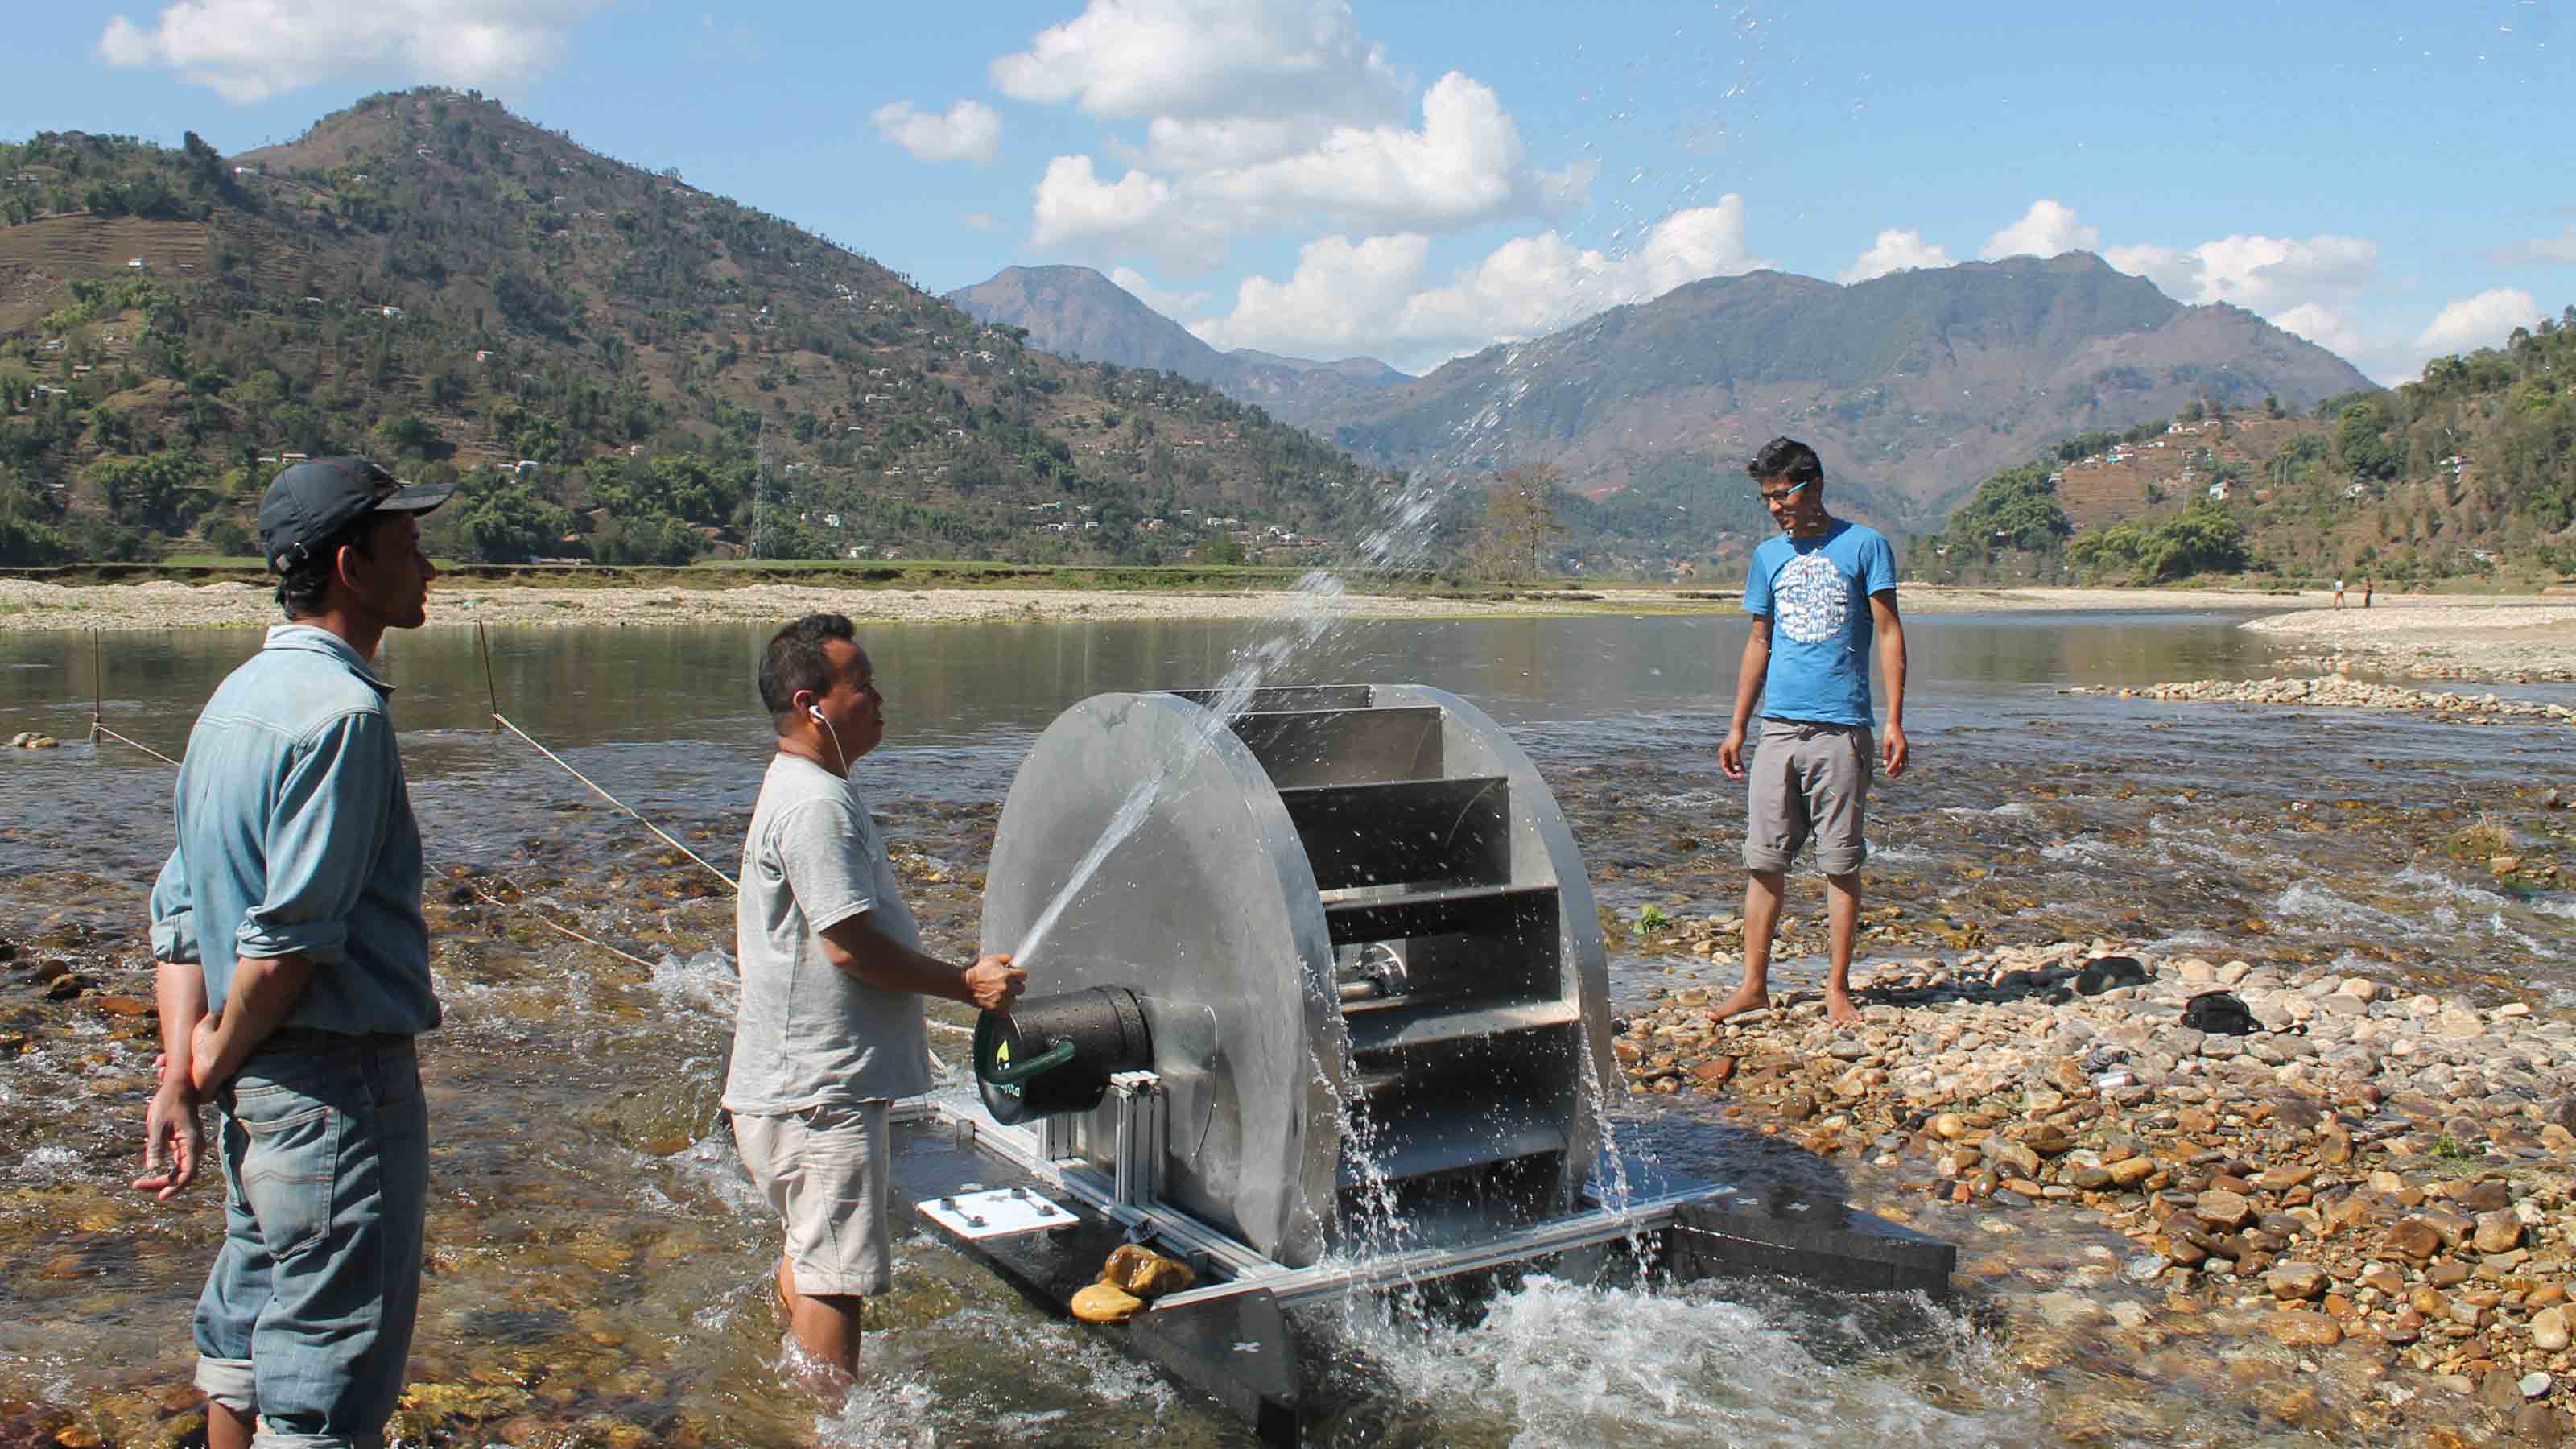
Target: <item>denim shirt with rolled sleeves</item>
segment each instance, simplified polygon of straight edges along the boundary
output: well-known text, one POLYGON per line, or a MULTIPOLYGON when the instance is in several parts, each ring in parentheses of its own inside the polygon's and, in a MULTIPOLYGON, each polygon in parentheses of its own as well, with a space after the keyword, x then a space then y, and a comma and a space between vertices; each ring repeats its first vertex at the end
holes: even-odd
POLYGON ((332 1032, 418 1034, 439 1024, 421 902, 423 859, 387 701, 392 689, 337 635, 307 624, 272 627, 263 648, 219 685, 191 732, 174 799, 177 844, 151 894, 152 944, 157 960, 201 963, 210 1010, 222 1011, 237 961, 301 953, 314 962, 309 984, 283 1024, 332 1032))

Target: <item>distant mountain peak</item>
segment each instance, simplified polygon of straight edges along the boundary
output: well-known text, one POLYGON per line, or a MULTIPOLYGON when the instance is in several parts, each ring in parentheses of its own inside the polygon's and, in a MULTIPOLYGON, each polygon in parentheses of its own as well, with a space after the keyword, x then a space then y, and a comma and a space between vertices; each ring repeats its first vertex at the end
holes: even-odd
POLYGON ((1282 421, 1299 424, 1355 398, 1412 380, 1407 376, 1370 357, 1321 362, 1244 349, 1221 353, 1093 268, 1076 265, 1008 266, 983 283, 949 293, 945 299, 978 320, 1027 328, 1030 345, 1061 355, 1175 373, 1260 406, 1282 421))

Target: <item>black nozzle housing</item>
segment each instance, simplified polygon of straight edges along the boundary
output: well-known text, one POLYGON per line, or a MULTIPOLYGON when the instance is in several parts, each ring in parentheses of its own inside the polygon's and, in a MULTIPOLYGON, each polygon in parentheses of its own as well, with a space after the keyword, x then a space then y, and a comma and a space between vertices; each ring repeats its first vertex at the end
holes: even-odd
POLYGON ((1135 992, 1123 987, 1105 986, 1019 1001, 1009 1013, 981 1012, 974 1034, 974 1062, 981 1098, 994 1119, 1005 1124, 1093 1109, 1103 1100, 1111 1077, 1118 1072, 1150 1070, 1155 1059, 1145 1017, 1135 992))

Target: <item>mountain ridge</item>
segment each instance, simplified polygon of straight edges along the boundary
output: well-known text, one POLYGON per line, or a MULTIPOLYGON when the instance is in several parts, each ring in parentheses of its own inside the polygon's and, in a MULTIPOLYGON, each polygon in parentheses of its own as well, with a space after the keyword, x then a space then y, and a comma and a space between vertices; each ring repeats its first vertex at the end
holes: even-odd
POLYGON ((980 321, 1023 328, 1031 345, 1059 355, 1167 371, 1217 388, 1241 401, 1258 405, 1281 421, 1301 427, 1376 390, 1414 380, 1375 358, 1357 357, 1322 362, 1247 349, 1220 351, 1094 269, 1069 265, 1005 268, 984 282, 944 294, 944 299, 980 321))
MULTIPOLYGON (((1538 338, 1492 347, 1387 387, 1290 400, 1261 394, 1210 369, 1214 385, 1308 427, 1376 466, 1477 474, 1535 462, 1553 466, 1571 495, 1653 538, 1675 519, 1693 520, 1677 545, 1698 549, 1760 536, 1766 520, 1736 496, 1741 460, 1766 438, 1787 432, 1819 447, 1844 506, 1894 532, 1926 532, 1994 470, 2027 461, 2070 435, 2170 416, 2192 401, 2248 406, 2272 396, 2295 408, 2372 384, 2334 355, 2231 305, 2187 306, 2086 251, 1907 271, 1846 285, 1775 269, 1693 281, 1651 300, 1610 309, 1538 338)), ((1081 305, 1115 305, 1122 327, 1085 336, 1088 347, 1195 338, 1095 272, 1038 269, 1097 281, 1081 305)), ((1008 313, 1035 336, 1065 336, 1077 319, 1048 309, 1055 289, 1019 287, 1008 313)), ((1207 370, 1222 356, 1202 345, 1188 354, 1207 370)), ((1632 548, 1630 563, 1651 570, 1659 556, 1632 548)))
POLYGON ((366 97, 285 144, 227 157, 190 135, 181 149, 65 132, 0 145, 0 562, 135 558, 176 539, 237 556, 266 478, 288 455, 363 451, 423 480, 461 482, 459 501, 432 518, 437 545, 474 559, 587 556, 603 562, 662 563, 751 550, 770 557, 982 557, 1021 562, 1180 562, 1214 539, 1303 560, 1363 527, 1390 481, 1249 406, 1178 377, 1056 359, 921 292, 883 264, 769 215, 591 150, 475 94, 428 88, 366 97))

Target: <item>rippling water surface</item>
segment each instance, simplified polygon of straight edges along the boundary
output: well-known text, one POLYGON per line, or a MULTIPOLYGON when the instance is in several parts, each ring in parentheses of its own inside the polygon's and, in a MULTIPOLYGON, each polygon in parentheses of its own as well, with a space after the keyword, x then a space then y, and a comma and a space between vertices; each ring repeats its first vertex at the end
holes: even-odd
MULTIPOLYGON (((436 1140, 433 1256, 414 1380, 435 1387, 411 1430, 439 1442, 615 1442, 619 1432, 701 1443, 1244 1443, 1233 1422, 922 1238, 904 1244, 896 1293, 871 1306, 870 1379, 839 1413, 819 1416, 781 1387, 763 1277, 775 1240, 717 1125, 714 1100, 730 1015, 730 901, 713 882, 517 740, 488 731, 485 674, 468 631, 395 635, 387 665, 433 872, 455 868, 659 965, 647 971, 432 883, 445 1027, 424 1049, 436 1140)), ((1865 961, 2073 936, 2447 982, 2478 992, 2576 993, 2576 899, 2500 889, 2444 842, 2483 820, 2511 834, 2540 783, 2574 789, 2565 729, 2469 727, 2407 717, 2065 697, 2062 686, 2270 674, 2277 654, 2226 618, 2191 616, 1941 616, 1912 620, 1914 772, 1873 795, 1871 905, 1902 905, 1904 926, 1864 945, 1865 961)), ((1970 1312, 1731 1283, 1660 1292, 1611 1280, 1532 1279, 1427 1324, 1356 1308, 1322 1325, 1341 1444, 2052 1444, 2082 1403, 2106 1444, 2255 1442, 2184 1377, 2084 1363, 2028 1367, 1970 1312)), ((30 1049, 0 1063, 0 1397, 69 1405, 146 1438, 160 1396, 188 1373, 187 1312, 218 1234, 215 1190, 160 1208, 126 1194, 151 1049, 147 1025, 45 998, 22 968, 36 956, 69 959, 103 991, 149 995, 142 897, 168 843, 168 769, 124 747, 83 745, 93 683, 86 635, 0 634, 0 735, 38 728, 73 742, 58 752, 0 755, 0 936, 21 945, 0 1009, 30 1049)), ((1422 680, 1466 695, 1514 730, 1566 805, 1605 909, 1733 910, 1742 794, 1715 770, 1741 621, 1592 618, 1346 626, 1269 683, 1422 680)), ((887 628, 868 638, 888 698, 889 742, 861 768, 934 944, 970 948, 993 819, 1023 749, 1060 709, 1097 691, 1205 685, 1255 629, 1207 623, 887 628)), ((730 870, 769 746, 751 683, 760 630, 499 631, 493 673, 503 712, 656 822, 730 870)), ((111 637, 102 692, 111 726, 175 755, 204 696, 258 641, 245 632, 111 637)), ((1653 1097, 1620 1109, 1624 1149, 1686 1173, 1726 1171, 1744 1136, 1704 1105, 1653 1097)), ((2116 1241, 2073 1230, 2016 1241, 2031 1270, 2097 1283, 2116 1241)), ((1666 959, 1613 953, 1620 1006, 1671 980, 1666 959)), ((1822 909, 1812 878, 1793 882, 1792 912, 1822 909)))

